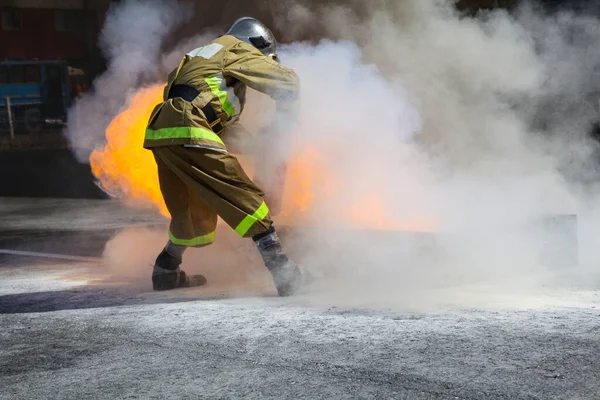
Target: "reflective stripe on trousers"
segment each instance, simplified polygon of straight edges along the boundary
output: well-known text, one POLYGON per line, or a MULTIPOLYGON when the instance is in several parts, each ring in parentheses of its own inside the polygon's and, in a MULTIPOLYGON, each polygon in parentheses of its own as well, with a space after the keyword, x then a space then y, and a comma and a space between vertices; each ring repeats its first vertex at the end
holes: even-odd
POLYGON ((255 222, 261 221, 266 217, 269 212, 269 210, 264 200, 260 207, 251 215, 247 215, 234 230, 241 236, 244 237, 249 230, 255 222))
POLYGON ((206 245, 213 243, 215 239, 215 232, 212 232, 206 235, 201 236, 190 239, 182 239, 176 238, 169 229, 169 238, 172 243, 176 245, 191 247, 194 247, 206 245))

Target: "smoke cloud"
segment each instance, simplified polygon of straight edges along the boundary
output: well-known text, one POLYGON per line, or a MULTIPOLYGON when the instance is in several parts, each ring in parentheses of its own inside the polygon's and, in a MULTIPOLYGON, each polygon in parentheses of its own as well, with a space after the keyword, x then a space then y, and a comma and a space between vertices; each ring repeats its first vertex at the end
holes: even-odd
MULTIPOLYGON (((539 222, 557 214, 591 215, 596 212, 590 201, 597 172, 592 158, 597 148, 589 133, 597 117, 597 73, 600 55, 594 47, 600 37, 599 21, 595 16, 570 13, 549 14, 529 3, 510 14, 503 10, 483 12, 472 18, 458 13, 447 0, 372 1, 366 10, 363 2, 320 5, 299 1, 273 2, 267 19, 286 38, 328 38, 321 40, 299 41, 281 47, 281 62, 297 70, 302 82, 302 112, 300 126, 294 131, 294 154, 302 154, 320 174, 310 177, 310 205, 308 212, 300 207, 276 221, 282 226, 289 222, 315 228, 296 229, 287 234, 285 245, 299 262, 325 273, 320 299, 357 304, 413 305, 434 296, 438 302, 451 301, 437 289, 466 284, 497 285, 501 291, 536 288, 550 276, 545 259, 569 252, 571 228, 549 228, 539 222), (433 229, 437 233, 421 235, 363 231, 363 227, 433 229)), ((192 38, 183 35, 169 51, 161 50, 160 42, 183 18, 185 7, 172 1, 152 2, 125 1, 110 12, 102 39, 111 62, 108 71, 95 83, 95 92, 79 102, 71 112, 70 137, 75 148, 89 149, 100 142, 102 130, 144 79, 164 72, 178 62, 183 53, 204 43, 221 27, 195 24, 203 34, 192 38), (145 28, 127 23, 130 14, 144 15, 145 28)), ((271 101, 253 92, 241 122, 248 132, 269 126, 271 101)), ((274 153, 278 143, 254 142, 241 134, 235 146, 271 161, 273 169, 282 156, 274 153)), ((594 251, 586 260, 598 259, 594 251)))
POLYGON ((132 94, 139 88, 141 83, 151 80, 156 80, 161 70, 157 61, 161 55, 161 45, 166 35, 179 23, 185 20, 189 7, 173 1, 153 0, 149 1, 129 0, 118 4, 114 3, 107 14, 99 43, 108 62, 108 69, 93 84, 92 92, 77 101, 68 114, 69 123, 65 133, 78 160, 87 163, 92 150, 102 145, 105 130, 110 122, 118 113, 132 94))

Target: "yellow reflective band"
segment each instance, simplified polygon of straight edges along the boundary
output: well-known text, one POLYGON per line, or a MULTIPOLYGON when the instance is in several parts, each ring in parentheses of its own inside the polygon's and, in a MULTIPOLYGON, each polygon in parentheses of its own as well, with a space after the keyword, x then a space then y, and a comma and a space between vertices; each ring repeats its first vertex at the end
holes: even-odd
POLYGON ((210 130, 204 128, 194 127, 171 127, 169 128, 164 128, 156 130, 148 129, 146 131, 145 139, 148 140, 173 139, 185 139, 189 138, 200 139, 204 139, 216 142, 224 146, 224 144, 220 137, 210 130))
POLYGON ((269 209, 264 201, 262 204, 256 211, 253 215, 247 215, 235 229, 238 234, 243 237, 249 230, 255 222, 259 221, 264 219, 269 212, 269 209))
POLYGON ((221 104, 223 110, 229 118, 233 115, 235 110, 233 106, 229 100, 227 92, 221 89, 221 82, 225 81, 215 76, 205 78, 205 80, 212 92, 216 96, 217 96, 221 104))
POLYGON ((169 233, 169 238, 171 242, 177 245, 192 247, 211 244, 215 238, 215 232, 213 232, 203 236, 196 237, 192 239, 179 239, 174 236, 170 230, 169 233))

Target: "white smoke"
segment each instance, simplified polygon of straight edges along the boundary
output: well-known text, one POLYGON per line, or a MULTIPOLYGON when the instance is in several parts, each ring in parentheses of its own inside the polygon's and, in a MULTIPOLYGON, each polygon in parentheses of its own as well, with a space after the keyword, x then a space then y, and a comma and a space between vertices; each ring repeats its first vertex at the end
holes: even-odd
MULTIPOLYGON (((319 169, 335 175, 335 192, 328 185, 312 192, 317 206, 311 217, 321 223, 345 205, 359 204, 372 193, 390 221, 408 219, 416 215, 432 217, 439 233, 426 238, 379 236, 358 232, 332 235, 326 230, 312 230, 294 237, 301 261, 333 272, 323 291, 351 301, 368 302, 382 295, 389 297, 385 304, 408 301, 397 297, 397 291, 408 291, 407 297, 422 300, 432 295, 429 289, 441 284, 496 283, 501 291, 517 288, 533 289, 552 276, 549 264, 573 264, 577 229, 564 217, 562 226, 548 226, 553 217, 581 212, 580 199, 574 196, 574 183, 564 178, 582 180, 592 147, 589 139, 590 122, 596 117, 595 110, 574 113, 567 111, 578 106, 583 92, 581 82, 588 82, 600 59, 580 54, 596 35, 592 17, 569 15, 550 17, 530 7, 521 9, 516 18, 503 11, 488 12, 475 19, 461 17, 448 2, 409 1, 393 3, 378 2, 366 19, 343 7, 323 7, 313 10, 297 5, 289 9, 292 21, 299 14, 302 21, 325 26, 329 34, 346 40, 285 48, 282 56, 303 77, 303 126, 297 133, 299 143, 322 151, 319 169), (546 111, 541 105, 557 103, 559 97, 563 106, 546 111), (574 25, 585 32, 566 40, 574 25), (588 77, 580 77, 582 57, 588 77), (564 42, 575 40, 574 49, 564 42), (556 67, 557 59, 566 65, 556 67)), ((362 212, 376 225, 380 213, 365 201, 362 212)))
MULTIPOLYGON (((433 220, 440 234, 425 236, 361 232, 344 229, 334 235, 330 229, 299 230, 287 236, 285 245, 301 263, 328 271, 332 277, 323 287, 336 300, 364 304, 383 299, 386 305, 407 304, 431 296, 430 290, 441 285, 500 282, 503 291, 524 284, 537 286, 541 280, 528 281, 525 276, 548 277, 543 257, 552 258, 555 245, 568 247, 563 230, 550 232, 534 224, 551 215, 582 212, 581 189, 589 187, 592 147, 588 134, 597 109, 580 107, 582 97, 595 93, 597 83, 594 79, 600 57, 590 45, 600 39, 597 17, 568 14, 550 16, 533 7, 522 7, 514 16, 502 11, 486 12, 473 19, 456 13, 450 1, 418 0, 390 2, 373 0, 367 13, 357 5, 320 6, 299 1, 286 2, 275 18, 289 35, 321 30, 330 40, 281 46, 282 62, 298 71, 302 84, 302 119, 293 139, 296 151, 315 150, 319 155, 315 162, 321 172, 332 180, 321 179, 311 189, 314 206, 304 222, 345 228, 353 222, 338 219, 341 209, 359 210, 358 219, 376 224, 424 218, 433 220)), ((74 123, 69 130, 73 143, 88 148, 103 136, 99 133, 125 100, 124 89, 133 88, 144 74, 159 71, 153 65, 174 65, 182 55, 208 36, 184 40, 166 55, 159 52, 161 39, 179 19, 163 19, 164 12, 180 15, 175 2, 154 2, 152 7, 132 0, 112 10, 103 35, 121 38, 112 42, 110 70, 96 83, 96 91, 73 109, 74 123), (133 9, 157 18, 159 27, 152 42, 120 28, 118 22, 133 9), (122 52, 121 42, 140 48, 149 50, 145 62, 130 62, 131 49, 122 52)), ((265 126, 269 102, 252 94, 242 122, 250 132, 265 126)), ((272 153, 278 146, 250 145, 247 138, 239 146, 276 165, 281 157, 272 153)))
POLYGON ((128 0, 112 6, 107 14, 100 41, 104 54, 108 61, 108 69, 93 84, 92 91, 76 102, 69 112, 68 118, 69 122, 65 133, 77 158, 81 162, 88 163, 91 151, 103 144, 105 130, 112 119, 117 115, 133 92, 137 90, 141 82, 154 79, 158 73, 162 73, 162 66, 158 61, 161 54, 161 46, 166 35, 179 23, 189 16, 189 7, 177 2, 168 0, 128 0))

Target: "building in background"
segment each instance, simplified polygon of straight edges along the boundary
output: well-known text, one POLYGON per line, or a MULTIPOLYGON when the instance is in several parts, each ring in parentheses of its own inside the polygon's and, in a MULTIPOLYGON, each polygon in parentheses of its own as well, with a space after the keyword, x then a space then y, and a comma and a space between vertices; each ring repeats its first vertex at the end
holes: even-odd
POLYGON ((110 0, 0 0, 0 61, 15 60, 61 60, 66 62, 71 66, 83 70, 91 77, 96 75, 104 68, 102 56, 97 45, 99 33, 101 29, 105 14, 110 4, 110 0))
POLYGON ((97 44, 105 14, 110 4, 110 0, 0 0, 0 135, 20 133, 37 133, 45 126, 51 126, 53 121, 60 125, 66 121, 67 110, 73 99, 87 90, 93 78, 104 69, 104 61, 97 44))

